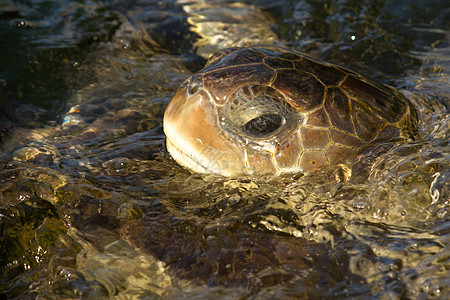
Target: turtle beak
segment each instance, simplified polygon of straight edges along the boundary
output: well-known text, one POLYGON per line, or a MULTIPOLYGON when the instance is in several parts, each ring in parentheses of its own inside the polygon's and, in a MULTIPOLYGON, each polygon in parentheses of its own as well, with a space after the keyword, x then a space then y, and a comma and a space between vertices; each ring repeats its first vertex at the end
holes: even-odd
POLYGON ((164 131, 167 137, 167 149, 174 159, 181 165, 195 172, 202 173, 213 173, 226 176, 235 176, 248 173, 245 167, 245 158, 241 147, 225 137, 222 133, 218 125, 216 110, 209 94, 201 89, 192 95, 187 95, 185 86, 181 86, 175 94, 166 109, 164 117, 164 131))

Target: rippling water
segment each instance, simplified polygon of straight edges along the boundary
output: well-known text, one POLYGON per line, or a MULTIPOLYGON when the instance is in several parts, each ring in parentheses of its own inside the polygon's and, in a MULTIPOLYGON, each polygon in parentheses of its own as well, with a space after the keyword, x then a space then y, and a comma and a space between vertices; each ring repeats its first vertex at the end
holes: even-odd
POLYGON ((0 49, 0 298, 145 298, 252 299, 305 298, 448 298, 449 274, 449 120, 449 7, 447 1, 224 1, 84 1, 33 1, 0 1, 0 34, 3 45, 0 49), (419 113, 419 137, 414 142, 380 146, 361 155, 353 166, 343 165, 311 174, 280 177, 228 179, 191 173, 176 164, 165 151, 162 121, 164 109, 176 88, 216 50, 233 45, 246 45, 256 43, 274 43, 306 52, 315 57, 350 67, 399 88, 411 99, 419 113))

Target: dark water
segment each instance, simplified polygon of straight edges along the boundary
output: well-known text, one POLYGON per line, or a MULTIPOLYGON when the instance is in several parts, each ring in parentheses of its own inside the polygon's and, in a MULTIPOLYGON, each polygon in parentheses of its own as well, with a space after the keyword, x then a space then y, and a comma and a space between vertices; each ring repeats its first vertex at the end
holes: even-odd
POLYGON ((191 1, 0 1, 0 158, 0 299, 35 299, 86 298, 207 299, 390 298, 448 299, 449 273, 449 124, 448 120, 450 55, 449 36, 450 7, 447 1, 260 1, 250 2, 212 1, 207 4, 191 1), (176 88, 216 50, 230 46, 270 42, 306 52, 312 56, 346 66, 401 89, 412 100, 420 115, 419 137, 415 142, 381 146, 361 156, 357 163, 304 176, 300 174, 278 178, 251 178, 229 179, 192 174, 177 165, 165 151, 162 119, 165 107, 176 88))

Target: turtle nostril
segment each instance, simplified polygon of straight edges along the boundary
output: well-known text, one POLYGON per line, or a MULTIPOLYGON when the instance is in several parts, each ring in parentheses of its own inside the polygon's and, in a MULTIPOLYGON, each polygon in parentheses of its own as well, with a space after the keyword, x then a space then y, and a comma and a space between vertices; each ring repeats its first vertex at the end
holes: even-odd
POLYGON ((192 84, 188 87, 188 91, 187 89, 189 95, 192 95, 196 93, 199 89, 199 85, 193 84, 192 84))
POLYGON ((191 96, 198 92, 202 86, 202 83, 198 77, 194 76, 193 75, 189 81, 187 88, 187 92, 188 96, 191 96))

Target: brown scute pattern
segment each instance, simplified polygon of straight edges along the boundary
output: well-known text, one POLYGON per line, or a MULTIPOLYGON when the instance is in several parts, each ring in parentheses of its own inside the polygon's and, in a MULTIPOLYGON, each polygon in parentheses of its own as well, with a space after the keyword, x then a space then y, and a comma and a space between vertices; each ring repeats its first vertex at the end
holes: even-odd
POLYGON ((327 113, 330 119, 331 124, 340 130, 348 132, 354 135, 354 129, 351 117, 350 108, 350 103, 348 97, 338 88, 330 88, 328 90, 324 106, 327 113))
POLYGON ((302 148, 297 134, 293 134, 285 138, 276 148, 275 153, 275 158, 277 165, 281 168, 291 169, 292 168, 296 168, 298 164, 301 151, 298 151, 302 148))
POLYGON ((268 151, 251 148, 246 148, 247 154, 247 159, 251 172, 257 174, 272 174, 277 172, 276 168, 272 162, 272 153, 268 152, 268 151))
POLYGON ((211 56, 208 60, 205 65, 205 68, 214 64, 220 61, 221 58, 234 51, 240 48, 238 47, 230 47, 217 52, 211 56))
POLYGON ((303 149, 308 150, 321 150, 326 148, 330 142, 329 136, 327 130, 307 128, 305 127, 301 127, 300 130, 300 138, 302 143, 303 149))
POLYGON ((328 160, 323 151, 304 151, 300 159, 300 168, 305 171, 315 171, 323 168, 329 165, 328 160))
POLYGON ((279 95, 279 93, 274 89, 270 87, 269 86, 256 84, 257 85, 247 85, 243 87, 242 88, 243 91, 246 91, 244 93, 248 95, 250 97, 251 95, 264 94, 271 95, 275 97, 275 95, 279 95))
POLYGON ((227 96, 234 92, 234 90, 240 86, 253 84, 264 85, 268 85, 275 74, 275 71, 262 64, 255 65, 234 67, 230 67, 216 70, 204 75, 208 77, 204 82, 204 89, 210 92, 213 96, 216 103, 220 105, 226 101, 227 96), (237 78, 239 78, 239 86, 235 84, 237 78))
POLYGON ((347 146, 354 147, 362 147, 365 143, 355 137, 353 137, 343 132, 335 130, 336 129, 330 129, 330 133, 332 142, 347 146))
POLYGON ((325 89, 325 87, 312 75, 294 70, 278 70, 276 78, 272 85, 272 87, 284 94, 287 98, 289 104, 300 112, 307 112, 322 105, 325 89))
POLYGON ((307 58, 305 58, 294 62, 295 68, 298 70, 311 73, 317 76, 321 82, 328 86, 335 86, 339 85, 341 81, 345 78, 346 74, 342 71, 338 69, 331 65, 324 64, 316 62, 307 58))
POLYGON ((292 61, 277 58, 267 57, 265 58, 264 59, 264 63, 270 67, 274 69, 279 69, 294 68, 294 65, 292 61))
POLYGON ((384 127, 377 136, 376 139, 385 140, 387 140, 397 138, 401 135, 399 128, 392 125, 387 125, 389 126, 384 127))
POLYGON ((371 112, 355 101, 352 101, 352 111, 353 121, 355 125, 356 135, 362 140, 368 142, 373 140, 379 131, 384 125, 384 122, 380 119, 372 112, 371 112))
POLYGON ((306 124, 311 126, 324 127, 326 128, 330 126, 329 118, 328 117, 325 112, 323 108, 322 108, 318 110, 307 114, 306 119, 306 124))
POLYGON ((360 77, 367 81, 357 79, 354 75, 350 75, 342 82, 341 87, 345 89, 349 94, 357 99, 361 103, 363 103, 369 107, 390 123, 398 122, 406 112, 406 102, 400 94, 394 93, 390 88, 382 86, 381 84, 375 83, 376 87, 365 81, 373 82, 373 81, 362 76, 360 77))

